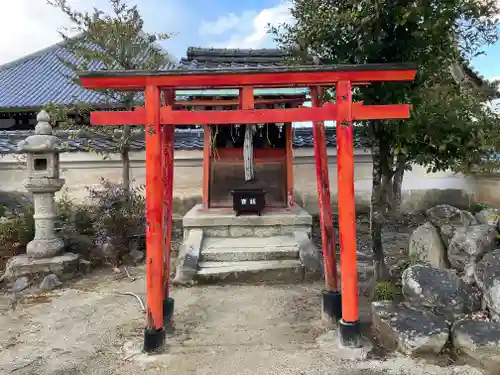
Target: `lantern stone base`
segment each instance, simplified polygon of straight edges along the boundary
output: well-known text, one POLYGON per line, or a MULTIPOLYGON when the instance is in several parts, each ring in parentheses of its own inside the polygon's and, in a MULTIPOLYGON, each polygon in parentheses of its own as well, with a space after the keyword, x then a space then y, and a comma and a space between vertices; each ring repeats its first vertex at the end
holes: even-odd
POLYGON ((32 258, 38 259, 55 257, 61 253, 65 245, 62 239, 57 237, 46 239, 35 239, 31 241, 27 244, 26 251, 28 256, 32 258))
POLYGON ((198 204, 183 217, 184 241, 179 252, 179 258, 174 283, 182 285, 197 282, 274 282, 278 281, 291 282, 300 282, 306 279, 316 279, 321 276, 321 265, 318 251, 311 240, 312 216, 300 207, 277 209, 267 209, 260 215, 246 215, 236 216, 231 209, 211 209, 205 210, 198 204))
POLYGON ((56 274, 61 281, 68 280, 76 276, 81 270, 82 265, 78 254, 69 253, 65 253, 58 256, 47 258, 38 259, 32 258, 24 254, 13 257, 7 262, 5 274, 5 279, 8 281, 13 281, 20 277, 27 276, 30 280, 39 279, 50 274, 56 274))

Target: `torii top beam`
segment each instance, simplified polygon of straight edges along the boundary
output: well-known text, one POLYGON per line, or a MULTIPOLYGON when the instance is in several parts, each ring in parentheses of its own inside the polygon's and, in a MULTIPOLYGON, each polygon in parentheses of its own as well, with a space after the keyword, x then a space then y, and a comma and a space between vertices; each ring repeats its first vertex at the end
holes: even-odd
POLYGON ((93 71, 79 74, 80 80, 85 88, 94 89, 104 88, 127 91, 141 91, 147 86, 168 87, 178 89, 238 88, 244 86, 251 86, 255 88, 273 87, 277 88, 288 87, 331 86, 340 81, 349 81, 353 84, 377 81, 412 81, 417 73, 414 67, 406 64, 367 64, 365 65, 296 66, 268 67, 193 69, 193 70, 143 71, 93 71))
MULTIPOLYGON (((128 91, 142 91, 149 87, 171 90, 182 89, 252 88, 323 87, 335 86, 339 82, 348 82, 352 85, 381 81, 413 81, 417 71, 409 65, 375 64, 361 65, 299 66, 236 68, 213 68, 209 69, 154 71, 101 71, 82 73, 79 76, 85 89, 110 89, 128 91)), ((269 122, 319 121, 336 120, 337 104, 328 103, 319 108, 304 108, 253 110, 195 112, 175 110, 170 106, 160 108, 160 123, 177 125, 208 124, 264 123, 269 122)), ((407 118, 409 114, 409 105, 364 106, 363 103, 353 103, 352 112, 353 120, 407 118)), ((92 112, 91 123, 95 125, 122 125, 145 124, 145 108, 138 107, 135 111, 121 112, 92 112)))

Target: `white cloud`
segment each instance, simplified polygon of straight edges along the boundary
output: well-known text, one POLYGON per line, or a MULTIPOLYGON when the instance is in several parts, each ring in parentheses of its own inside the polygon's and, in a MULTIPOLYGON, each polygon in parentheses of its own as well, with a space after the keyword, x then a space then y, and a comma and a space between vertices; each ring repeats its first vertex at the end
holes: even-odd
MULTIPOLYGON (((58 30, 62 27, 68 27, 70 24, 66 16, 58 9, 47 4, 45 0, 16 0, 10 1, 4 0, 0 0, 0 13, 3 17, 0 23, 0 64, 6 63, 54 44, 61 40, 58 30)), ((78 10, 85 9, 90 9, 92 3, 85 0, 70 0, 67 2, 78 10)), ((96 0, 94 4, 99 3, 99 5, 107 3, 100 0, 96 0)))
POLYGON ((291 21, 290 10, 290 5, 287 1, 274 7, 264 9, 259 12, 245 12, 238 16, 230 14, 220 18, 214 22, 206 22, 202 25, 204 30, 221 28, 225 27, 224 32, 214 33, 211 35, 220 35, 223 33, 230 35, 228 39, 216 41, 211 43, 213 47, 230 48, 263 48, 273 46, 272 36, 268 34, 268 25, 277 25, 281 23, 291 21))
POLYGON ((241 17, 233 13, 230 13, 222 17, 221 17, 214 22, 209 22, 203 21, 199 29, 199 33, 204 36, 207 35, 220 35, 238 26, 241 17))

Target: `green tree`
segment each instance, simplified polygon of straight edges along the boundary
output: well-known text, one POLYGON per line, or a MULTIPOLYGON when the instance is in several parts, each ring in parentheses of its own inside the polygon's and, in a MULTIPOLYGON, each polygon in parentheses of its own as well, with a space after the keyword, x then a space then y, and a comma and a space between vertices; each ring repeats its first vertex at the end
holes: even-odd
POLYGON ((369 121, 359 124, 361 132, 370 138, 373 163, 372 186, 372 246, 377 279, 385 279, 389 276, 384 257, 382 238, 382 228, 389 214, 398 210, 403 173, 415 163, 427 166, 431 170, 458 169, 482 159, 497 142, 493 131, 498 129, 498 117, 482 103, 493 93, 492 86, 475 83, 468 79, 460 79, 463 64, 481 52, 481 47, 498 41, 498 4, 494 0, 292 0, 291 14, 294 22, 270 29, 280 46, 292 54, 292 62, 318 60, 325 64, 412 63, 418 67, 417 77, 413 83, 378 83, 355 89, 354 97, 369 104, 412 103, 411 119, 403 121, 369 121))
MULTIPOLYGON (((170 34, 147 33, 144 29, 144 22, 136 6, 129 6, 125 0, 109 0, 110 12, 94 8, 92 12, 81 12, 76 10, 65 0, 46 0, 49 4, 59 9, 70 19, 72 26, 61 30, 60 34, 64 40, 63 48, 68 52, 65 57, 60 59, 72 72, 67 77, 76 84, 82 85, 75 73, 91 70, 155 70, 163 68, 171 62, 170 58, 156 42, 169 38, 170 34)), ((82 119, 88 118, 90 110, 96 107, 113 108, 120 110, 129 110, 143 101, 142 97, 134 92, 119 92, 111 90, 99 90, 99 99, 97 105, 75 101, 72 106, 59 106, 55 104, 49 104, 46 108, 61 128, 80 130, 87 128, 82 123, 82 119)), ((91 129, 92 131, 110 136, 117 140, 117 149, 111 151, 120 153, 122 163, 122 183, 127 190, 130 185, 130 170, 129 147, 134 128, 129 126, 103 126, 91 129)), ((143 132, 143 126, 134 130, 143 132)), ((89 151, 94 150, 90 142, 89 151)))

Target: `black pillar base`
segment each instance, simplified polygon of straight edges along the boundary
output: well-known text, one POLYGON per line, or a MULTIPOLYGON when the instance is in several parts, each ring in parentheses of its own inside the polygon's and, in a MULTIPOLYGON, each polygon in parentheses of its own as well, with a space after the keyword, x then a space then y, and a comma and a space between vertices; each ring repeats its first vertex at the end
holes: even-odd
POLYGON ((322 292, 323 306, 323 314, 328 317, 333 321, 337 322, 341 319, 342 313, 341 292, 324 291, 322 292))
POLYGON ((174 299, 170 297, 167 298, 167 299, 163 301, 163 322, 165 330, 168 330, 172 328, 172 324, 174 308, 174 299))
POLYGON ((163 328, 159 329, 146 329, 144 335, 144 351, 147 353, 154 353, 159 351, 163 348, 165 341, 165 331, 163 328))
POLYGON ((345 347, 352 348, 358 348, 362 346, 361 337, 361 325, 359 320, 354 322, 345 322, 342 318, 339 322, 339 327, 341 344, 345 347))

